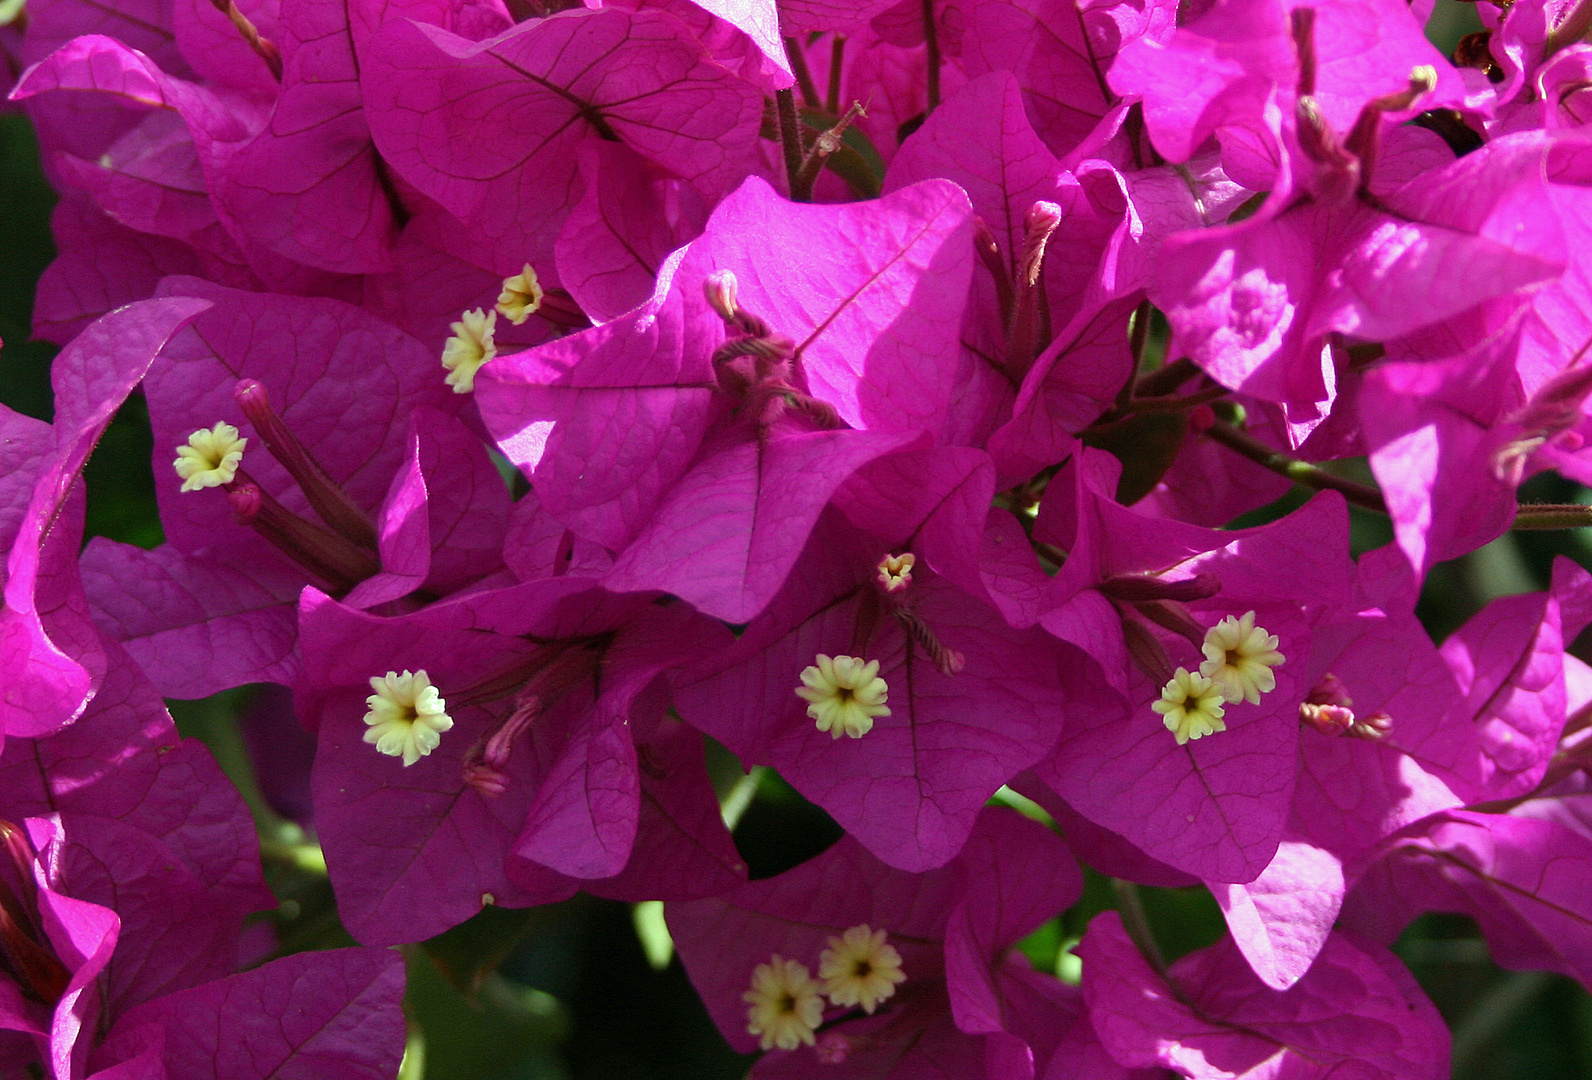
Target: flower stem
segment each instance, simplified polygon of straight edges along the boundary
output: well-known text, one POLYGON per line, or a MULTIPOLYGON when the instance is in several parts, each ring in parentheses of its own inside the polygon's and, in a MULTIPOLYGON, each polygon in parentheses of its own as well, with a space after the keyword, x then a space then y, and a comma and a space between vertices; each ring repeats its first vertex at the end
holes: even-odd
POLYGON ((1167 964, 1150 927, 1137 887, 1134 883, 1120 879, 1112 878, 1111 883, 1116 899, 1116 906, 1122 919, 1125 930, 1142 956, 1164 981, 1167 977, 1167 964))
POLYGON ((1516 529, 1531 530, 1566 529, 1592 526, 1592 506, 1576 504, 1523 504, 1518 507, 1512 527, 1516 529))
POLYGON ((846 129, 856 117, 865 115, 860 102, 854 102, 845 114, 840 117, 836 124, 819 135, 805 156, 797 173, 791 184, 791 201, 806 202, 811 201, 813 185, 827 158, 842 147, 842 138, 846 129))
POLYGON ((940 105, 941 95, 941 82, 940 75, 941 57, 937 34, 937 26, 933 0, 922 0, 922 5, 927 65, 927 103, 925 111, 925 118, 940 105))
POLYGON ((810 108, 817 108, 820 104, 817 90, 800 44, 794 37, 785 36, 783 42, 793 75, 801 92, 803 103, 810 108))
POLYGON ((835 32, 831 46, 830 66, 825 107, 831 113, 838 113, 841 93, 844 53, 847 39, 835 32))
POLYGON ((796 199, 795 190, 804 155, 799 122, 794 96, 790 88, 775 91, 776 113, 788 184, 793 201, 804 201, 796 199))
POLYGON ((1276 450, 1225 422, 1218 420, 1205 432, 1209 437, 1266 468, 1298 483, 1321 490, 1335 490, 1351 503, 1385 515, 1390 512, 1382 495, 1377 489, 1338 476, 1310 463, 1291 457, 1276 450))

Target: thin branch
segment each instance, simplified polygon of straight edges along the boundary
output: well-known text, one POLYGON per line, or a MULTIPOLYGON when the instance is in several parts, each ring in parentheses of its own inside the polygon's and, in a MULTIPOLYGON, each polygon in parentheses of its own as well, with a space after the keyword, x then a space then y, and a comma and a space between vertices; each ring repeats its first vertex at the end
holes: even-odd
POLYGON ((1134 392, 1136 396, 1145 397, 1163 396, 1173 392, 1184 383, 1202 372, 1190 359, 1183 357, 1141 377, 1135 385, 1134 392))
POLYGON ((1576 504, 1523 504, 1518 507, 1512 527, 1516 529, 1533 530, 1566 529, 1592 526, 1592 506, 1576 504))
POLYGON ((866 115, 860 102, 854 102, 834 126, 819 134, 810 150, 806 155, 791 186, 791 201, 805 202, 811 201, 813 185, 827 158, 841 148, 843 135, 846 129, 855 118, 866 115))
POLYGON ((788 36, 783 38, 783 44, 798 86, 801 91, 803 102, 808 108, 817 108, 820 104, 816 87, 810 70, 806 62, 805 55, 797 39, 788 36))
POLYGON ((1262 466, 1291 480, 1319 490, 1334 490, 1343 495, 1349 502, 1385 515, 1390 512, 1380 491, 1333 474, 1315 465, 1291 457, 1276 450, 1225 422, 1217 421, 1205 432, 1209 437, 1262 466))
POLYGON ((832 114, 838 112, 841 92, 844 55, 847 38, 835 32, 832 40, 828 81, 828 90, 825 102, 826 109, 832 114))
POLYGON ((922 5, 927 65, 927 105, 925 111, 925 118, 940 105, 941 95, 941 81, 940 76, 941 56, 937 33, 937 25, 934 7, 934 0, 922 0, 922 5))

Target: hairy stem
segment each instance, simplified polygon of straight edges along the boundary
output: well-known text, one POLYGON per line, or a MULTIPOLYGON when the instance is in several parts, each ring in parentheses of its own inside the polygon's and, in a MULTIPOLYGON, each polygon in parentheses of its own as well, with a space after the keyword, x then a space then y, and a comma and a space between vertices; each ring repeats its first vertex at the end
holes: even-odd
POLYGON ((795 38, 787 36, 782 39, 791 68, 801 92, 804 105, 810 108, 818 108, 820 103, 817 90, 800 44, 795 38))
POLYGON ((1518 507, 1512 527, 1516 529, 1537 530, 1578 528, 1592 526, 1592 506, 1576 504, 1523 504, 1518 507))
POLYGON ((793 92, 788 89, 776 90, 776 113, 788 184, 794 201, 803 201, 795 198, 795 190, 804 155, 802 144, 799 121, 793 92))

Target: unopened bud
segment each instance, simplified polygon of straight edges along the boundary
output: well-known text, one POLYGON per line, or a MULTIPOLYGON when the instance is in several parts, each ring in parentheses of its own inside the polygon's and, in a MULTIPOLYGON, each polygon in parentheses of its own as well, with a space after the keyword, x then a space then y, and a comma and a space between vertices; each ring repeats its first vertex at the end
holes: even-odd
POLYGON ((1142 602, 1168 600, 1188 602, 1210 598, 1220 592, 1222 585, 1216 574, 1206 571, 1184 580, 1168 581, 1152 575, 1121 575, 1108 578, 1100 584, 1100 591, 1110 598, 1127 602, 1142 602))
POLYGON ((738 294, 738 278, 730 269, 712 271, 704 281, 704 290, 708 304, 726 323, 736 319, 738 294))
POLYGON ((236 523, 248 526, 258 517, 262 503, 262 494, 259 488, 251 483, 242 483, 234 486, 228 490, 227 497, 236 523))
POLYGON ((1350 735, 1371 741, 1381 741, 1393 732, 1393 721, 1389 714, 1379 711, 1355 722, 1348 731, 1350 735))
POLYGON ((1041 200, 1034 202, 1025 215, 1025 237, 1019 272, 1019 278, 1022 285, 1032 288, 1038 281, 1048 240, 1059 226, 1064 216, 1061 206, 1053 202, 1041 200))
POLYGON ((1300 720, 1324 734, 1331 735, 1341 735, 1349 732, 1355 722, 1354 712, 1346 707, 1337 705, 1317 704, 1306 702, 1299 705, 1300 720))
POLYGON ((837 1031, 830 1031, 819 1038, 815 1046, 815 1055, 821 1063, 829 1065, 840 1065, 845 1063, 851 1051, 851 1040, 845 1035, 837 1031))
POLYGON ((1173 678, 1174 667, 1163 646, 1150 630, 1137 620, 1125 617, 1121 621, 1124 640, 1130 659, 1155 685, 1163 685, 1173 678))
POLYGON ((1042 232, 1047 235, 1055 230, 1062 221, 1063 212, 1059 204, 1046 200, 1039 200, 1033 203, 1025 215, 1025 228, 1029 236, 1042 232))
POLYGON ((1583 403, 1592 389, 1592 363, 1564 370, 1545 382, 1527 403, 1510 418, 1510 423, 1519 433, 1493 453, 1492 472, 1498 481, 1515 486, 1523 479, 1526 462, 1533 453, 1547 442, 1565 434, 1573 434, 1575 440, 1581 437, 1571 430, 1581 421, 1583 403))
POLYGON ((374 527, 363 508, 357 505, 297 437, 283 418, 274 408, 265 386, 252 378, 243 378, 234 386, 233 397, 271 454, 293 477, 302 493, 320 518, 330 529, 358 547, 374 553, 378 547, 374 527))

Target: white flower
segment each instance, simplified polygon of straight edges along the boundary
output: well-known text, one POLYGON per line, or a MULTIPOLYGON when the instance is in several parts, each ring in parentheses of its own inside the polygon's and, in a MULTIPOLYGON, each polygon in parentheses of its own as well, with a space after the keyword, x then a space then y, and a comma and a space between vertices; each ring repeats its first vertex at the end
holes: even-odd
POLYGON ((799 675, 804 685, 795 689, 796 694, 809 702, 808 715, 815 720, 820 731, 828 731, 836 740, 843 735, 858 738, 870 731, 875 717, 891 715, 887 702, 888 687, 885 681, 877 676, 879 662, 875 660, 864 662, 861 658, 843 655, 832 658, 818 653, 815 665, 806 667, 799 675))
POLYGON ((469 393, 473 391, 475 375, 482 366, 494 358, 496 354, 494 336, 497 311, 483 312, 480 308, 463 312, 461 320, 451 323, 453 335, 445 344, 441 364, 449 372, 444 381, 458 393, 469 393))
POLYGON ((544 293, 539 283, 537 274, 528 262, 521 273, 505 280, 494 309, 516 326, 522 325, 541 305, 544 293))
POLYGON ((438 748, 441 733, 450 730, 454 723, 445 710, 445 703, 431 683, 425 669, 415 671, 389 672, 384 676, 371 677, 370 684, 375 692, 366 699, 368 708, 363 720, 368 726, 363 741, 375 746, 379 752, 391 756, 401 756, 406 768, 438 748))
POLYGON ((760 1037, 760 1047, 766 1051, 774 1047, 792 1051, 802 1044, 813 1045, 815 1028, 822 1022, 823 1002, 817 985, 804 964, 774 954, 769 963, 757 965, 752 975, 751 988, 741 996, 749 1004, 747 1032, 760 1037))
POLYGON ((1228 616, 1207 632, 1202 648, 1207 659, 1200 665, 1199 672, 1217 684, 1228 704, 1243 701, 1257 705, 1262 694, 1272 691, 1276 684, 1272 668, 1285 663, 1285 657, 1277 648, 1280 639, 1255 625, 1256 612, 1252 610, 1237 618, 1228 616))
POLYGON ((1227 729, 1223 719, 1224 710, 1221 691, 1208 678, 1179 667, 1162 691, 1161 700, 1152 703, 1151 708, 1163 716, 1165 727, 1175 735, 1178 745, 1227 729))
POLYGON ((874 930, 867 923, 847 928, 842 936, 828 938, 828 947, 820 954, 819 977, 823 979, 825 992, 834 1005, 845 1007, 859 1005, 870 1016, 880 1003, 894 995, 897 985, 906 979, 898 951, 886 942, 887 934, 883 929, 874 930))
POLYGON ((177 456, 173 464, 177 475, 184 480, 181 491, 186 492, 224 485, 234 479, 248 441, 240 436, 237 428, 225 422, 219 422, 211 429, 200 429, 190 434, 187 445, 177 447, 177 456))

